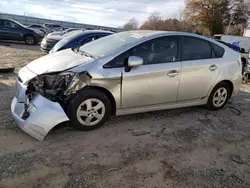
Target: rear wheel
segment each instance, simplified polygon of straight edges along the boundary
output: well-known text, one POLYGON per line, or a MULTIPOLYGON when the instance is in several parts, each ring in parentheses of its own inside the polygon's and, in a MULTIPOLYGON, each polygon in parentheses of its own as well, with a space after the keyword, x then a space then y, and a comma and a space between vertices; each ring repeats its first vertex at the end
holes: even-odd
POLYGON ((37 44, 36 38, 32 35, 26 35, 24 38, 25 43, 29 45, 33 45, 37 44))
POLYGON ((222 82, 215 86, 210 95, 208 101, 206 105, 207 108, 211 110, 218 110, 223 108, 226 104, 228 100, 231 95, 231 91, 229 86, 228 85, 228 84, 222 82))
POLYGON ((85 131, 92 130, 98 128, 104 124, 107 121, 111 114, 111 104, 107 96, 102 92, 96 89, 85 89, 81 91, 80 91, 70 102, 68 106, 68 114, 73 127, 77 128, 76 129, 85 131))

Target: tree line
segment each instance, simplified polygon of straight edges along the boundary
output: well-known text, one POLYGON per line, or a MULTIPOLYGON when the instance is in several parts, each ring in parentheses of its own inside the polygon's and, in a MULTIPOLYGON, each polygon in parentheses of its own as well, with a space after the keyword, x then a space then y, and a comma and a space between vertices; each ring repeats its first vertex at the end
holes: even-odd
POLYGON ((242 35, 245 27, 247 27, 250 14, 250 0, 185 0, 185 7, 183 11, 179 12, 179 18, 171 18, 165 19, 159 12, 155 12, 151 13, 145 21, 140 25, 136 18, 132 18, 122 27, 126 30, 142 29, 147 30, 155 30, 176 31, 193 32, 205 35, 213 36, 215 34, 219 34, 242 35))

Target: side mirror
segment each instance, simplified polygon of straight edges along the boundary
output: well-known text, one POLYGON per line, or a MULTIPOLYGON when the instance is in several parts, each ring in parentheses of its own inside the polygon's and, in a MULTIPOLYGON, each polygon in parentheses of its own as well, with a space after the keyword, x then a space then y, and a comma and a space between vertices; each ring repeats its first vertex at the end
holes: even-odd
POLYGON ((132 67, 130 68, 135 67, 137 67, 142 65, 143 63, 143 59, 139 57, 135 56, 130 56, 128 60, 128 67, 132 67))

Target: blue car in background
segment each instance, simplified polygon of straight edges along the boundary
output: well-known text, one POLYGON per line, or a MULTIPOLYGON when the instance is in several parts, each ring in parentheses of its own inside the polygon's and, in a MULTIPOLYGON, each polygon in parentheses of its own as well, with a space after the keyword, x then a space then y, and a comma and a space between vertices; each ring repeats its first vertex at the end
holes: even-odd
POLYGON ((239 42, 234 42, 231 44, 234 50, 238 52, 241 50, 239 46, 239 42))
POLYGON ((89 31, 77 30, 79 31, 74 31, 63 38, 58 42, 56 44, 50 51, 49 53, 53 53, 59 51, 70 48, 76 48, 81 46, 87 43, 103 37, 113 34, 114 33, 109 31, 95 30, 87 30, 89 31))

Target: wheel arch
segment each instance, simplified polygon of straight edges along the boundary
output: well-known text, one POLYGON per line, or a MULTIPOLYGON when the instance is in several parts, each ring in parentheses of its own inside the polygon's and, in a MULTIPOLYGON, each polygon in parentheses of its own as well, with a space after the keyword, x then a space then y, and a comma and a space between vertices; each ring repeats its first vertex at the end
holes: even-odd
POLYGON ((23 39, 24 41, 27 36, 32 36, 36 39, 35 35, 31 33, 27 33, 23 35, 23 39))
POLYGON ((225 83, 229 86, 230 90, 230 96, 229 97, 230 99, 234 90, 234 87, 233 82, 227 79, 223 80, 222 80, 216 83, 213 87, 212 89, 211 87, 211 90, 209 94, 210 95, 212 91, 218 84, 225 83))
POLYGON ((107 89, 103 87, 99 86, 88 86, 83 88, 91 88, 89 89, 93 88, 101 91, 105 94, 106 94, 106 95, 109 99, 111 103, 112 109, 112 115, 115 115, 116 113, 116 102, 114 97, 112 93, 107 89))

